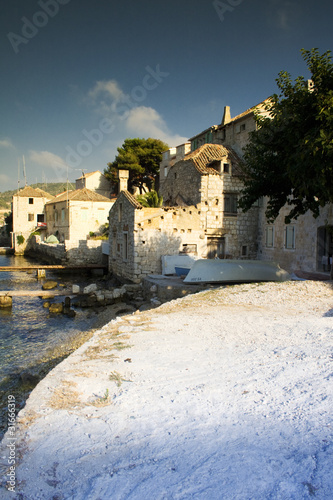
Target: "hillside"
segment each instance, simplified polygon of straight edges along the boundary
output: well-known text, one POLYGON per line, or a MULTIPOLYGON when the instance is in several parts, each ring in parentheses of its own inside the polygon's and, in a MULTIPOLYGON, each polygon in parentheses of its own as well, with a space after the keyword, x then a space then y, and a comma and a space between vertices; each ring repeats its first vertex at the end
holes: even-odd
MULTIPOLYGON (((31 184, 31 187, 43 189, 45 191, 54 196, 65 191, 67 187, 66 181, 62 183, 47 183, 49 184, 39 183, 31 184)), ((0 192, 0 208, 10 208, 10 204, 12 200, 12 195, 16 194, 17 190, 9 190, 11 191, 0 192)), ((69 189, 75 189, 75 185, 69 182, 69 189)))

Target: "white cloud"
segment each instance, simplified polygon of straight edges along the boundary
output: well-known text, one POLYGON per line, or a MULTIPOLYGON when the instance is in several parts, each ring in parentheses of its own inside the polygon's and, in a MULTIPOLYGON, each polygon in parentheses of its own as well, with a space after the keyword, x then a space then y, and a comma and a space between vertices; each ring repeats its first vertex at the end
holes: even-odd
POLYGON ((113 100, 120 101, 125 95, 119 86, 116 80, 110 80, 108 81, 97 81, 93 89, 88 93, 89 97, 95 101, 101 94, 105 95, 113 100))
POLYGON ((7 148, 14 148, 14 147, 10 139, 6 138, 7 139, 0 140, 0 147, 7 148))
POLYGON ((126 127, 132 136, 143 137, 147 138, 150 137, 164 141, 171 147, 176 146, 185 142, 189 139, 173 133, 168 129, 167 125, 159 113, 154 109, 150 107, 141 106, 135 108, 130 111, 126 120, 126 127))
POLYGON ((117 129, 120 134, 126 134, 132 137, 153 138, 159 139, 165 142, 171 146, 175 146, 186 142, 187 138, 172 133, 159 113, 154 108, 145 106, 139 104, 146 98, 144 93, 148 94, 147 89, 142 88, 143 92, 138 96, 134 91, 136 87, 133 90, 130 95, 124 92, 116 80, 111 80, 107 81, 98 81, 95 85, 88 93, 88 98, 98 114, 112 119, 113 123, 117 123, 117 129))
POLYGON ((59 156, 47 151, 35 151, 33 150, 29 152, 29 156, 30 160, 46 168, 54 168, 58 166, 65 167, 66 167, 66 164, 64 160, 59 156))

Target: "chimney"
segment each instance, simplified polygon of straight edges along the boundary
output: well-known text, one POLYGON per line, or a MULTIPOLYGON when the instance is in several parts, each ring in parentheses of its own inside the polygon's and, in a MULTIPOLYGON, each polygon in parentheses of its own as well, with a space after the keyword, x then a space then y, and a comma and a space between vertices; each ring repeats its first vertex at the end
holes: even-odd
POLYGON ((221 125, 225 125, 231 121, 230 106, 225 106, 224 108, 224 112, 221 125))
POLYGON ((127 191, 128 189, 129 170, 119 170, 118 173, 119 183, 119 185, 118 189, 119 193, 122 191, 127 191))

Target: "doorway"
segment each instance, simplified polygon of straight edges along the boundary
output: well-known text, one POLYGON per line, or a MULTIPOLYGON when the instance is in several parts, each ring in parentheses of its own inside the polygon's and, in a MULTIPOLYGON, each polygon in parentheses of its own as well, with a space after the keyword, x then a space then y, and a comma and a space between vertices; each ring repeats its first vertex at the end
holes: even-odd
POLYGON ((214 258, 224 259, 225 257, 225 238, 212 237, 208 237, 207 240, 207 258, 210 259, 216 259, 214 258))

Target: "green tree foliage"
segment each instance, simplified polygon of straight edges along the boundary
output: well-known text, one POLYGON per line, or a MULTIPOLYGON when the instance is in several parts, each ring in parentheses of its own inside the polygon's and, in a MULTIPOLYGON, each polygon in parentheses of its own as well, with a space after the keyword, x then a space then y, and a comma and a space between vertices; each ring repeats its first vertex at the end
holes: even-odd
POLYGON ((281 93, 272 96, 267 107, 271 117, 256 115, 257 130, 250 134, 250 141, 245 150, 244 159, 245 187, 239 202, 240 207, 246 212, 262 196, 268 196, 267 219, 272 222, 278 215, 281 208, 287 203, 291 209, 286 219, 287 223, 309 210, 317 217, 322 206, 333 201, 333 68, 330 50, 320 56, 318 49, 306 50, 302 49, 302 54, 310 72, 313 85, 309 90, 308 81, 299 76, 293 83, 288 72, 280 72, 276 81, 281 93))
POLYGON ((157 208, 162 206, 163 202, 163 197, 158 195, 158 193, 154 190, 144 194, 137 197, 137 200, 142 206, 147 207, 157 208))
POLYGON ((117 148, 118 154, 113 162, 109 163, 107 168, 104 173, 115 187, 118 183, 118 170, 129 170, 129 190, 132 191, 135 186, 139 188, 141 195, 145 190, 146 185, 149 191, 156 186, 159 174, 159 166, 162 159, 162 152, 168 149, 168 145, 157 139, 150 138, 146 139, 135 138, 133 139, 126 139, 121 147, 117 148))

